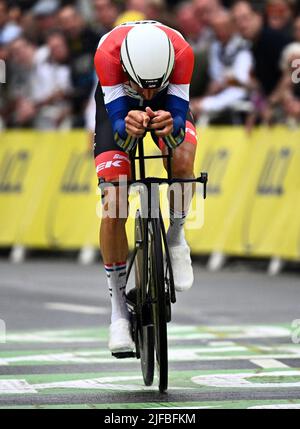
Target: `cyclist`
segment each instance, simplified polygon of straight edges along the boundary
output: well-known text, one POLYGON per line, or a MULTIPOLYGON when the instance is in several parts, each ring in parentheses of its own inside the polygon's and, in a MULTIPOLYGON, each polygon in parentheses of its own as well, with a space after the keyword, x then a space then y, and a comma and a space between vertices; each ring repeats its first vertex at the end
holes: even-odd
MULTIPOLYGON (((142 21, 123 24, 117 27, 101 39, 95 57, 95 66, 99 81, 95 96, 96 104, 95 162, 98 177, 110 181, 117 182, 120 175, 126 175, 129 179, 131 174, 129 153, 150 129, 153 139, 165 155, 168 147, 174 148, 173 173, 175 178, 187 179, 195 177, 193 172, 197 141, 195 126, 189 108, 189 88, 194 66, 194 55, 191 47, 178 32, 155 21, 142 21)), ((100 246, 105 265, 112 304, 112 313, 110 329, 109 349, 114 353, 133 351, 134 345, 132 339, 125 293, 126 283, 126 262, 128 255, 128 246, 125 227, 126 219, 117 213, 117 218, 107 216, 102 219, 100 234, 100 246)), ((193 273, 189 247, 184 236, 184 225, 191 198, 183 211, 176 211, 174 200, 170 200, 170 227, 167 234, 174 274, 176 291, 187 291, 193 284, 193 273)))

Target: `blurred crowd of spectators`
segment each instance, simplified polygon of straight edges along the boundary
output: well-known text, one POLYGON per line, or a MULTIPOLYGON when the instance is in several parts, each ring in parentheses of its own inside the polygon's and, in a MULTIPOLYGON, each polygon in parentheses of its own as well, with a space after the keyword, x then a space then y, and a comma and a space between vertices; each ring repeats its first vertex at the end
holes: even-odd
POLYGON ((296 0, 235 1, 203 0, 172 1, 160 0, 0 0, 0 65, 6 64, 6 84, 0 84, 0 128, 36 128, 44 130, 88 127, 93 128, 94 114, 93 97, 96 81, 93 59, 99 40, 103 35, 122 22, 147 19, 157 20, 179 30, 192 46, 195 52, 196 64, 191 88, 192 108, 198 123, 245 124, 248 128, 261 123, 278 123, 300 124, 300 7, 296 0))

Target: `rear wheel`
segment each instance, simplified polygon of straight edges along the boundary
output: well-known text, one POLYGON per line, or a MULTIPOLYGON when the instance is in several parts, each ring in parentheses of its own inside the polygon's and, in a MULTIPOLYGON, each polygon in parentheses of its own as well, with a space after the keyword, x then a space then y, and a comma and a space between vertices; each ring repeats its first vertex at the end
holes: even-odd
POLYGON ((137 294, 136 310, 137 324, 137 334, 136 339, 141 361, 141 366, 144 382, 146 386, 150 386, 153 384, 154 372, 154 331, 151 312, 150 280, 148 244, 148 231, 147 220, 142 219, 139 210, 136 215, 135 228, 135 241, 138 249, 135 261, 135 279, 137 294))
POLYGON ((156 359, 159 382, 159 389, 161 393, 166 392, 168 387, 168 353, 167 330, 167 315, 166 298, 164 274, 164 268, 161 231, 159 219, 152 219, 151 224, 151 244, 150 248, 151 254, 151 287, 153 306, 152 304, 154 325, 155 341, 156 359))

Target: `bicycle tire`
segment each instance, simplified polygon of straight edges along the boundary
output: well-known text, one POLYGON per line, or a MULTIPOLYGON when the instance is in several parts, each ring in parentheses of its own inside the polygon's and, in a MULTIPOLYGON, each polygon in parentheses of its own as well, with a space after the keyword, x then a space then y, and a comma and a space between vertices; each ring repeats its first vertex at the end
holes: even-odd
POLYGON ((145 304, 150 292, 149 287, 148 251, 147 221, 141 218, 140 212, 138 211, 136 216, 135 225, 135 239, 136 243, 139 242, 139 249, 138 249, 135 261, 135 279, 137 291, 137 306, 136 310, 137 314, 137 336, 136 340, 138 343, 137 348, 138 346, 141 363, 141 368, 145 385, 150 386, 153 384, 155 363, 154 358, 154 326, 144 325, 145 322, 143 314, 145 310, 145 304))
POLYGON ((167 329, 167 319, 166 298, 164 274, 164 266, 160 220, 158 219, 151 219, 152 230, 151 251, 151 283, 152 289, 154 333, 155 339, 155 344, 156 358, 158 377, 159 391, 162 393, 166 392, 168 388, 168 352, 167 329))

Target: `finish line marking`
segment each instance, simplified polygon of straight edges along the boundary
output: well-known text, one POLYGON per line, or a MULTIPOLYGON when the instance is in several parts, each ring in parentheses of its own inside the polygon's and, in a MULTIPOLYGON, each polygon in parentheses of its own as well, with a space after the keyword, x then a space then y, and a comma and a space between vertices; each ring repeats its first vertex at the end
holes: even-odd
POLYGON ((253 373, 219 373, 192 377, 191 381, 202 386, 222 388, 245 388, 258 389, 267 388, 271 389, 294 388, 300 388, 300 370, 296 370, 278 371, 280 370, 271 372, 253 373), (288 378, 290 378, 291 382, 283 381, 288 378), (281 377, 284 380, 282 381, 278 381, 281 377), (271 380, 275 378, 276 382, 271 380), (257 380, 254 382, 250 379, 257 380), (261 382, 257 381, 261 379, 261 382))
POLYGON ((52 302, 54 303, 47 303, 43 306, 49 310, 60 311, 76 313, 82 314, 97 315, 104 315, 108 314, 110 310, 106 308, 97 306, 87 306, 74 304, 66 303, 58 303, 52 302))
MULTIPOLYGON (((53 364, 57 363, 68 364, 95 364, 116 363, 116 359, 111 356, 107 350, 101 351, 73 352, 58 353, 30 354, 1 358, 0 366, 27 364, 53 364)), ((216 355, 216 353, 200 355, 198 350, 182 350, 170 349, 169 354, 169 361, 173 363, 180 362, 208 361, 212 362, 225 361, 234 361, 239 360, 244 361, 248 361, 264 369, 291 368, 277 359, 298 359, 298 355, 288 354, 270 354, 266 357, 262 354, 242 355, 244 354, 224 355, 216 355)), ((126 364, 138 361, 128 358, 118 362, 118 365, 126 364)))
POLYGON ((259 359, 251 359, 250 362, 264 369, 283 368, 290 368, 289 366, 275 359, 271 359, 265 358, 267 359, 261 358, 259 359))
MULTIPOLYGON (((231 345, 233 340, 241 339, 264 338, 287 338, 290 342, 291 334, 291 330, 283 326, 238 325, 228 326, 183 326, 174 324, 169 327, 168 332, 168 339, 171 341, 181 341, 196 340, 211 341, 216 347, 218 342, 223 345, 231 345)), ((61 343, 78 343, 91 342, 96 343, 107 340, 108 332, 107 328, 88 328, 75 330, 65 329, 18 332, 7 332, 6 339, 8 343, 13 342, 17 342, 26 343, 30 342, 39 343, 48 343, 52 342, 61 343)), ((51 302, 47 303, 48 309, 59 311, 66 311, 87 314, 108 314, 108 309, 101 307, 83 306, 67 303, 59 303, 51 302)))

